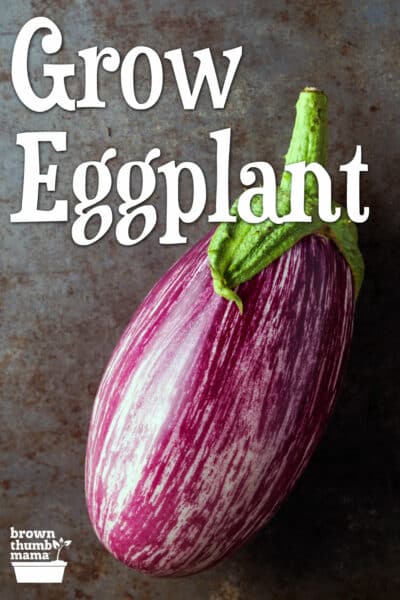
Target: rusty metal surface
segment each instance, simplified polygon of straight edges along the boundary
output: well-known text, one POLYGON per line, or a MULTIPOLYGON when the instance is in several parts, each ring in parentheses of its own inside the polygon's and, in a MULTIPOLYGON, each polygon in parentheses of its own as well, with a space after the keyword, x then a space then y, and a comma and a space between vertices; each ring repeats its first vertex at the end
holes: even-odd
MULTIPOLYGON (((93 1, 2 0, 0 41, 1 283, 0 393, 1 399, 1 598, 179 600, 379 600, 400 598, 400 571, 398 323, 399 289, 398 280, 400 211, 396 205, 400 183, 398 122, 400 94, 398 63, 399 8, 396 0, 348 2, 342 1, 231 2, 93 1), (71 224, 9 224, 9 214, 19 209, 24 156, 14 143, 17 132, 32 130, 68 130, 68 151, 59 158, 58 196, 69 199, 72 218, 72 172, 80 162, 98 158, 109 145, 119 149, 116 166, 129 160, 142 159, 151 147, 160 146, 163 160, 194 160, 203 167, 208 181, 210 213, 215 179, 214 147, 208 133, 229 126, 233 136, 231 183, 233 197, 240 191, 238 171, 245 162, 266 159, 278 168, 288 143, 297 93, 307 83, 324 88, 330 99, 330 172, 352 157, 356 144, 361 144, 371 171, 363 179, 362 198, 371 208, 372 218, 359 231, 367 266, 366 279, 359 303, 350 364, 336 410, 322 444, 294 492, 271 523, 253 541, 212 570, 182 580, 160 580, 142 576, 120 565, 102 548, 91 529, 85 508, 83 475, 85 443, 92 402, 106 361, 134 309, 168 266, 184 251, 183 247, 159 247, 158 240, 164 220, 164 191, 161 186, 156 195, 160 224, 145 243, 130 249, 117 244, 112 233, 90 248, 77 247, 71 240, 71 224), (51 61, 76 62, 78 74, 68 88, 76 99, 82 94, 82 76, 76 51, 95 45, 116 47, 123 57, 130 48, 143 43, 160 53, 180 46, 189 60, 191 51, 209 46, 216 52, 243 44, 244 54, 225 111, 211 111, 208 94, 202 94, 196 112, 184 112, 169 69, 165 68, 164 94, 154 108, 138 114, 123 102, 117 74, 102 73, 100 83, 101 96, 108 102, 108 108, 67 113, 57 108, 43 115, 30 112, 17 100, 10 81, 11 54, 17 32, 30 17, 41 15, 52 18, 64 32, 63 50, 51 61), (9 526, 25 529, 52 528, 74 541, 68 551, 69 563, 62 586, 16 585, 9 561, 9 526)), ((39 90, 46 91, 41 80, 41 57, 37 40, 30 70, 39 90)), ((192 244, 208 230, 206 215, 185 229, 192 244)), ((334 175, 336 196, 344 194, 343 177, 334 175)), ((43 152, 44 162, 56 156, 43 152)), ((110 201, 117 206, 116 193, 110 201)))

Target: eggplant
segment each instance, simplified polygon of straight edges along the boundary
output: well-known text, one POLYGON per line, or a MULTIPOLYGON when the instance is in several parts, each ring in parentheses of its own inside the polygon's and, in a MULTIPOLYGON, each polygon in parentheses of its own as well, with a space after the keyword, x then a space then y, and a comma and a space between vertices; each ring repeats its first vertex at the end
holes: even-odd
MULTIPOLYGON (((230 263, 243 249, 243 232, 249 227, 250 236, 240 264, 251 262, 252 226, 241 223, 238 229, 231 223, 221 224, 214 234, 204 237, 167 272, 145 298, 123 334, 104 373, 93 408, 86 454, 86 495, 89 517, 99 539, 119 561, 142 572, 159 576, 180 576, 197 572, 216 563, 258 531, 269 520, 293 486, 309 460, 326 426, 343 374, 352 334, 354 310, 362 263, 359 257, 357 275, 335 236, 326 235, 326 228, 301 235, 276 258, 269 247, 248 279, 230 278, 230 263), (237 253, 226 246, 235 242, 239 230, 237 253)), ((352 256, 359 256, 354 239, 352 256)), ((321 116, 321 126, 326 126, 326 115, 321 116)))

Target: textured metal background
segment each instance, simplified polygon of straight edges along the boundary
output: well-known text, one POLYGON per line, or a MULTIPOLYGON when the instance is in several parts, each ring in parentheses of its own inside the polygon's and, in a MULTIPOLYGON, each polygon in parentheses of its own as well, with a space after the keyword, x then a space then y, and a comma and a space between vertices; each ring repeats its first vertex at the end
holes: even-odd
MULTIPOLYGON (((41 0, 2 2, 0 34, 1 272, 1 545, 2 598, 178 600, 376 600, 400 598, 399 433, 399 207, 399 20, 397 0, 272 2, 206 0, 201 2, 41 0), (161 163, 172 159, 197 161, 207 174, 210 212, 215 181, 214 143, 207 137, 210 131, 232 126, 233 145, 231 179, 232 197, 239 192, 238 168, 248 161, 266 159, 279 167, 288 143, 298 91, 309 83, 327 91, 330 102, 330 171, 351 158, 356 144, 362 144, 371 171, 363 177, 362 198, 371 208, 371 220, 360 228, 361 245, 366 261, 366 279, 358 306, 351 361, 333 419, 312 463, 277 516, 250 544, 210 571, 183 580, 156 580, 143 577, 116 562, 99 544, 91 529, 85 508, 83 471, 86 437, 92 402, 105 364, 127 321, 148 290, 184 248, 159 246, 158 238, 163 229, 165 198, 162 184, 155 195, 161 224, 146 242, 135 248, 122 248, 111 233, 93 247, 81 248, 72 243, 69 224, 10 224, 9 217, 20 205, 24 154, 15 144, 16 132, 32 130, 68 130, 68 151, 63 155, 43 151, 44 162, 55 158, 59 164, 58 197, 69 199, 72 217, 72 172, 80 162, 98 158, 110 144, 120 151, 114 167, 129 160, 142 159, 150 148, 158 145, 162 151, 161 163), (108 110, 82 110, 70 114, 56 108, 43 115, 31 113, 17 100, 10 81, 11 54, 17 32, 31 16, 49 15, 64 33, 64 49, 50 62, 76 62, 77 75, 68 88, 76 99, 82 95, 82 72, 77 50, 95 45, 116 47, 123 56, 132 47, 144 43, 160 53, 181 46, 192 71, 191 51, 209 46, 216 52, 243 44, 244 55, 225 111, 211 110, 208 93, 202 94, 196 112, 184 112, 167 62, 163 96, 153 109, 138 114, 123 103, 118 74, 101 74, 100 94, 108 103, 108 110), (10 524, 18 528, 51 528, 73 542, 67 552, 69 561, 63 586, 16 585, 8 557, 10 524)), ((30 71, 40 93, 48 90, 41 77, 40 39, 35 41, 30 71)), ((185 228, 192 244, 208 230, 206 217, 185 228)), ((344 178, 334 175, 336 197, 343 197, 344 178)), ((144 88, 146 75, 138 69, 144 88)), ((191 190, 182 192, 188 201, 191 190)))

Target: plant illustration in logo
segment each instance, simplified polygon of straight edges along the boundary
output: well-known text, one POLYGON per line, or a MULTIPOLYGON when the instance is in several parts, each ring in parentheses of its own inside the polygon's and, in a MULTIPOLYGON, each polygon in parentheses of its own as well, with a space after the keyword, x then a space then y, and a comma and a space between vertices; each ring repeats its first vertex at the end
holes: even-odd
POLYGON ((53 548, 57 550, 57 553, 56 560, 51 562, 62 562, 64 561, 60 561, 60 555, 61 551, 64 547, 68 547, 71 543, 71 540, 64 540, 61 536, 58 541, 54 539, 52 542, 53 544, 53 548))

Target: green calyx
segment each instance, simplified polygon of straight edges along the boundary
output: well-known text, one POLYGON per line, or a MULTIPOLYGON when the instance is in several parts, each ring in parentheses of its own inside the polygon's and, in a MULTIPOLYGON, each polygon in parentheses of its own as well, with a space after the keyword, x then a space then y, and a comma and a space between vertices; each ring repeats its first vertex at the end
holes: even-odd
MULTIPOLYGON (((305 180, 305 213, 312 218, 312 222, 291 222, 276 224, 268 219, 261 223, 250 224, 241 219, 238 214, 236 201, 231 209, 231 214, 237 217, 236 223, 221 223, 217 228, 208 246, 208 255, 215 293, 230 301, 234 301, 242 314, 244 305, 234 288, 249 280, 307 235, 318 234, 332 239, 345 258, 352 271, 356 298, 361 287, 364 271, 364 262, 358 246, 357 228, 349 218, 344 207, 332 201, 333 208, 341 207, 340 219, 333 223, 326 223, 321 220, 318 213, 318 183, 313 173, 307 173, 305 180)), ((304 161, 308 164, 314 162, 325 166, 327 157, 327 98, 324 93, 314 88, 306 88, 300 94, 296 107, 297 113, 289 149, 286 155, 285 166, 304 161)), ((279 218, 290 213, 291 173, 284 172, 277 193, 276 211, 279 218)), ((257 195, 252 199, 251 206, 252 212, 257 216, 262 216, 262 195, 257 195)))

